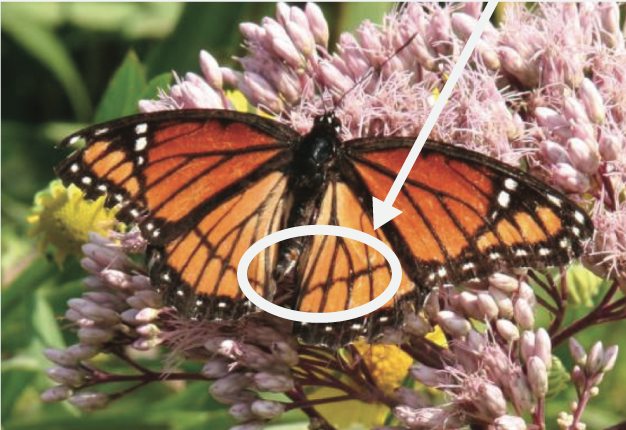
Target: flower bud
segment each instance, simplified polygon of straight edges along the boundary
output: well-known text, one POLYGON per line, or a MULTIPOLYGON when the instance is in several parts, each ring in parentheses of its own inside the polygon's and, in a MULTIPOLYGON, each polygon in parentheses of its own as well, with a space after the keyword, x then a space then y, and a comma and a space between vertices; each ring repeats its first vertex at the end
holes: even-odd
POLYGON ((254 382, 257 388, 262 391, 277 392, 286 392, 292 390, 294 387, 294 381, 291 377, 284 375, 268 373, 269 372, 260 372, 254 375, 254 382))
POLYGON ((548 388, 548 379, 547 370, 545 364, 539 357, 534 356, 529 359, 527 364, 527 368, 529 384, 533 392, 538 398, 543 398, 547 392, 548 388))
POLYGON ((99 392, 81 392, 70 397, 69 402, 74 406, 82 410, 88 411, 92 411, 104 408, 107 404, 109 400, 109 396, 105 393, 99 392))
POLYGON ((279 341, 272 344, 272 354, 276 359, 290 367, 297 365, 298 361, 298 354, 296 350, 287 342, 283 341, 279 341))
POLYGON ((97 345, 102 344, 110 340, 113 335, 110 331, 98 328, 92 327, 82 327, 78 330, 77 334, 81 342, 92 345, 97 345))
POLYGON ((508 275, 501 273, 496 273, 487 278, 490 284, 506 293, 512 293, 517 291, 519 287, 520 281, 508 275))
POLYGON ((71 387, 80 387, 85 381, 85 374, 81 371, 64 367, 53 367, 51 368, 47 368, 45 372, 48 377, 58 383, 71 387))
POLYGON ((605 121, 605 108, 602 97, 594 83, 589 78, 583 78, 580 89, 580 97, 592 122, 598 124, 603 124, 605 121))
POLYGON ((65 400, 71 395, 72 391, 69 387, 62 385, 56 386, 48 389, 43 393, 42 393, 40 397, 41 401, 47 403, 61 401, 65 400))
POLYGON ((250 377, 242 373, 230 373, 229 375, 214 382, 211 386, 209 390, 211 394, 217 397, 227 397, 235 395, 249 387, 252 381, 250 377))
POLYGON ((573 358, 575 363, 581 366, 587 361, 587 356, 585 351, 583 347, 572 337, 569 340, 569 346, 570 352, 573 358))
POLYGON ((44 354, 47 359, 61 366, 68 367, 72 367, 77 365, 78 360, 74 357, 66 350, 56 349, 52 348, 48 348, 44 350, 44 354))
POLYGON ((575 365, 573 369, 572 370, 572 379, 574 383, 577 387, 581 389, 584 388, 585 384, 586 378, 584 373, 579 365, 575 365))
POLYGON ((145 308, 159 308, 161 305, 161 298, 159 294, 155 291, 151 290, 142 290, 140 291, 136 291, 134 295, 127 298, 126 301, 130 306, 136 309, 141 310, 145 308))
POLYGON ((604 161, 615 161, 619 159, 620 154, 626 152, 625 149, 619 139, 615 136, 604 133, 600 139, 599 146, 599 151, 604 161))
POLYGON ((203 366, 201 373, 206 377, 210 379, 224 378, 229 372, 232 363, 224 358, 218 357, 210 360, 203 366))
POLYGON ((426 406, 429 402, 426 396, 418 392, 414 388, 400 387, 394 391, 394 397, 397 403, 397 404, 406 405, 412 408, 420 408, 426 406))
POLYGON ((515 320, 519 326, 523 329, 528 330, 532 329, 534 325, 534 317, 532 309, 528 303, 524 299, 518 298, 515 303, 514 308, 514 314, 515 320))
POLYGON ((570 128, 571 132, 571 136, 576 137, 590 144, 595 151, 597 144, 595 144, 596 138, 596 132, 593 125, 589 123, 573 123, 570 128))
POLYGON ((478 297, 474 294, 468 291, 464 291, 460 293, 460 298, 459 302, 464 311, 466 315, 472 318, 478 319, 482 319, 483 314, 480 309, 478 303, 478 297))
POLYGON ((550 369, 552 365, 552 356, 551 352, 552 348, 550 336, 547 331, 543 328, 539 328, 535 335, 535 355, 539 357, 544 363, 547 369, 550 369))
POLYGON ((540 126, 548 128, 550 132, 554 133, 561 138, 569 136, 569 124, 566 119, 553 109, 545 107, 537 107, 534 112, 537 121, 540 126))
POLYGON ((624 37, 621 33, 619 28, 620 16, 619 6, 613 2, 605 2, 600 4, 598 8, 602 30, 600 32, 601 38, 605 45, 611 48, 624 48, 624 37))
POLYGON ((148 337, 154 337, 160 334, 161 332, 160 328, 157 325, 153 324, 144 324, 137 327, 136 330, 141 336, 148 337))
POLYGON ((158 346, 163 343, 163 339, 158 338, 154 337, 155 338, 140 338, 134 341, 131 346, 134 349, 140 351, 148 351, 158 346))
POLYGON ((532 308, 536 305, 536 299, 535 294, 533 289, 530 285, 525 282, 521 282, 519 287, 518 298, 524 299, 532 308))
POLYGON ((495 430, 526 430, 527 428, 525 421, 521 417, 510 415, 504 415, 497 418, 494 423, 495 430))
POLYGON ((251 409, 251 405, 247 403, 236 403, 230 408, 229 413, 234 419, 240 422, 247 421, 251 419, 255 416, 251 409))
POLYGON ((272 419, 284 413, 285 409, 284 404, 272 401, 264 400, 257 400, 252 403, 251 408, 252 412, 256 415, 262 418, 267 419, 272 419))
POLYGON ((563 113, 567 121, 585 123, 589 123, 590 121, 587 115, 585 108, 582 103, 578 101, 575 97, 567 96, 563 104, 563 113))
POLYGON ((337 69, 334 65, 327 61, 321 61, 319 66, 323 80, 328 87, 333 89, 340 94, 344 94, 353 87, 354 84, 350 78, 337 69))
POLYGON ((496 303, 499 309, 500 316, 504 318, 512 318, 514 313, 513 304, 511 299, 508 295, 497 288, 490 286, 489 289, 489 293, 492 297, 496 303))
POLYGON ((491 418, 492 420, 506 413, 506 401, 502 392, 498 387, 487 382, 483 387, 476 402, 477 409, 482 409, 485 414, 485 418, 491 418))
POLYGON ((610 347, 606 350, 604 354, 604 358, 602 364, 602 369, 601 367, 602 372, 607 372, 611 370, 614 366, 618 355, 619 347, 616 345, 610 347))
POLYGON ((200 55, 200 63, 201 69, 205 78, 207 82, 212 88, 217 89, 222 89, 223 83, 222 74, 220 70, 219 65, 215 59, 206 50, 201 50, 200 55))
POLYGON ((471 326, 470 322, 451 311, 440 311, 437 315, 437 321, 445 331, 454 337, 459 337, 464 336, 471 330, 471 326))
POLYGON ((533 356, 535 355, 535 333, 529 330, 522 332, 520 343, 520 350, 523 361, 526 362, 533 356))
POLYGON ((314 3, 307 3, 305 9, 306 16, 307 16, 310 29, 317 43, 325 47, 328 47, 329 33, 328 25, 319 6, 314 3))
POLYGON ((575 137, 568 140, 567 145, 567 149, 571 160, 574 166, 580 171, 586 174, 592 174, 596 172, 599 166, 600 160, 598 151, 595 144, 592 144, 575 137))
POLYGON ((99 347, 94 345, 90 345, 81 343, 77 343, 79 344, 71 345, 67 350, 68 354, 70 354, 74 359, 79 360, 84 360, 95 357, 101 351, 99 347))
POLYGON ((487 320, 491 320, 496 319, 499 313, 499 309, 497 304, 492 295, 482 292, 478 294, 478 305, 480 309, 483 313, 487 320))
POLYGON ((540 150, 543 157, 553 164, 560 163, 565 163, 572 164, 568 153, 562 145, 558 143, 549 140, 545 140, 540 143, 540 150))
POLYGON ((604 351, 603 346, 601 341, 597 341, 592 347, 589 352, 586 363, 585 370, 587 376, 593 376, 600 372, 602 367, 602 364, 604 360, 604 351))
POLYGON ((520 335, 519 330, 511 321, 505 319, 501 319, 496 322, 496 327, 498 332, 506 341, 510 342, 518 340, 520 335))
POLYGON ((529 61, 525 59, 514 49, 504 46, 497 48, 503 69, 518 79, 523 86, 530 88, 535 87, 538 82, 538 74, 535 66, 532 65, 529 61))
POLYGON ((305 57, 309 57, 315 50, 315 40, 307 27, 303 27, 291 21, 286 23, 286 30, 294 44, 300 53, 302 53, 305 57))
POLYGON ((563 163, 557 163, 552 169, 553 180, 558 185, 567 191, 579 193, 584 193, 589 189, 590 185, 589 179, 578 171, 571 165, 563 163))

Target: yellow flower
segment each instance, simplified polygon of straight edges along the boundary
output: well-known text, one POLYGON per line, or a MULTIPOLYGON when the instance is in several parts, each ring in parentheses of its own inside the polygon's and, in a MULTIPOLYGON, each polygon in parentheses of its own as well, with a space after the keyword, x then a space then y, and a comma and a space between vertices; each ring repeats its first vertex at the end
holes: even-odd
POLYGON ((56 263, 61 266, 68 254, 81 255, 81 246, 87 242, 89 232, 96 232, 104 235, 116 222, 114 217, 117 210, 104 208, 105 199, 102 197, 94 201, 84 200, 82 191, 74 185, 65 188, 59 179, 51 182, 49 188, 41 191, 35 195, 33 213, 27 220, 32 226, 30 235, 38 238, 38 247, 42 252, 50 245, 57 249, 54 258, 56 263))
POLYGON ((236 90, 234 91, 225 91, 226 98, 230 101, 233 105, 234 110, 241 112, 249 112, 251 107, 248 102, 248 101, 241 91, 236 90))
MULTIPOLYGON (((353 344, 361 355, 375 383, 385 394, 392 396, 395 390, 401 387, 408 374, 410 368, 414 360, 397 346, 382 344, 368 344, 364 341, 359 340, 353 344)), ((384 425, 390 411, 387 406, 379 403, 369 404, 355 400, 331 403, 314 407, 318 412, 328 420, 330 424, 340 429, 361 428, 370 428, 384 425)), ((309 399, 320 399, 345 395, 343 391, 330 388, 322 388, 308 395, 309 399)), ((444 334, 440 327, 436 326, 434 330, 425 337, 440 346, 447 347, 447 342, 444 334)), ((351 383, 347 378, 342 378, 342 382, 351 383)))

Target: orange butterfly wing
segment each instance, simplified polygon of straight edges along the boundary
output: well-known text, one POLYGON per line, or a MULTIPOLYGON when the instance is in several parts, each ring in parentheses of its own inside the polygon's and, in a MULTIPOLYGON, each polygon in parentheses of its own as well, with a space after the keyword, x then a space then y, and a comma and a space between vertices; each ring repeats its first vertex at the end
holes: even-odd
MULTIPOLYGON (((341 237, 314 235, 307 252, 300 261, 298 278, 299 294, 296 309, 305 312, 335 312, 354 308, 370 302, 383 293, 389 285, 391 278, 390 266, 382 254, 361 242, 341 237)), ((403 272, 400 287, 394 298, 372 315, 339 323, 327 324, 296 324, 300 336, 305 342, 322 343, 330 345, 341 345, 360 335, 368 335, 379 332, 380 325, 396 325, 400 323, 395 304, 409 300, 416 303, 420 301, 420 290, 416 288, 416 284, 403 272)), ((362 231, 375 237, 390 246, 383 232, 379 230, 374 231, 371 216, 365 210, 361 199, 346 183, 335 179, 330 181, 323 197, 316 222, 319 225, 336 225, 362 231)))
MULTIPOLYGON (((511 267, 564 264, 581 252, 581 241, 591 236, 592 227, 591 222, 584 212, 562 194, 523 172, 480 154, 447 144, 429 142, 424 147, 394 204, 403 214, 381 227, 393 245, 410 277, 426 287, 446 283, 457 283, 492 273, 506 264, 511 267)), ((383 138, 372 144, 370 138, 348 142, 351 159, 358 181, 377 198, 384 199, 413 145, 413 139, 383 138)))
MULTIPOLYGON (((212 311, 212 317, 236 317, 245 312, 243 296, 236 280, 236 268, 243 253, 250 245, 279 228, 286 182, 284 175, 290 161, 289 143, 300 136, 288 127, 255 115, 222 110, 186 110, 134 116, 85 129, 67 138, 61 145, 71 145, 80 140, 86 140, 85 147, 71 155, 56 171, 65 183, 76 183, 90 199, 106 193, 108 206, 122 204, 118 217, 125 222, 137 221, 143 234, 150 242, 150 271, 153 284, 164 291, 166 302, 191 317, 202 317, 201 312, 212 311)), ((260 294, 271 297, 268 283, 276 247, 270 247, 256 257, 249 269, 250 282, 260 294)))

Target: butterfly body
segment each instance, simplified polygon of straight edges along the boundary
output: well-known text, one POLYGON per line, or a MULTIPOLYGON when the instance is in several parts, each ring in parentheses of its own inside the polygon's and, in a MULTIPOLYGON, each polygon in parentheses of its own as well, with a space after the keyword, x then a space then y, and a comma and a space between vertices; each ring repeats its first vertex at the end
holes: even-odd
MULTIPOLYGON (((235 319, 252 310, 238 286, 236 275, 239 259, 252 244, 277 230, 303 225, 338 225, 363 231, 386 243, 399 257, 403 269, 401 286, 393 300, 371 316, 341 323, 296 325, 295 331, 305 342, 341 345, 362 334, 373 338, 386 326, 401 324, 403 308, 417 308, 431 287, 448 283, 454 284, 490 274, 504 267, 562 265, 581 253, 583 241, 591 236, 592 226, 584 211, 562 194, 529 175, 486 156, 449 144, 427 142, 394 205, 404 213, 375 231, 372 226, 372 196, 384 199, 414 143, 415 138, 373 137, 344 141, 339 137, 340 123, 331 115, 317 117, 310 132, 302 136, 285 125, 260 116, 222 110, 187 110, 138 115, 88 128, 65 139, 66 146, 84 138, 86 146, 69 157, 57 170, 61 178, 82 188, 90 198, 107 194, 107 206, 120 205, 119 219, 137 223, 149 245, 147 254, 152 282, 162 293, 166 303, 188 318, 204 320, 235 319)), ((376 298, 389 284, 390 268, 383 256, 360 242, 329 236, 312 236, 284 241, 265 249, 251 263, 247 274, 252 287, 266 299, 282 301, 281 305, 305 312, 330 312, 357 307, 376 298)))

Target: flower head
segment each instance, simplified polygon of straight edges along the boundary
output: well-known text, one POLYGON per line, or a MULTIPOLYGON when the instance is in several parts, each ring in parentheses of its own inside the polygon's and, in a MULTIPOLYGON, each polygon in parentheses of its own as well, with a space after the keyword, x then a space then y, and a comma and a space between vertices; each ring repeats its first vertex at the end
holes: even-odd
POLYGON ((94 232, 102 234, 111 229, 116 223, 114 216, 116 209, 108 209, 103 206, 106 198, 102 197, 95 201, 86 201, 80 189, 73 185, 65 188, 59 179, 50 183, 49 188, 38 193, 35 197, 35 203, 32 215, 28 218, 28 222, 33 225, 30 235, 37 237, 39 249, 43 251, 50 245, 56 248, 54 259, 58 265, 62 265, 68 255, 81 256, 81 246, 87 242, 89 232, 94 232))

